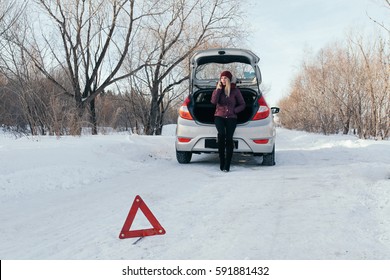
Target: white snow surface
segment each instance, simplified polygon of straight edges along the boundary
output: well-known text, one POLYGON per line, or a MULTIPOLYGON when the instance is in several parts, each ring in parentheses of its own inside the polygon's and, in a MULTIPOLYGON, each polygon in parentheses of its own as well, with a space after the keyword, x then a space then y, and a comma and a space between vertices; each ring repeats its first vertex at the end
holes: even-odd
MULTIPOLYGON (((194 155, 190 164, 180 164, 176 161, 174 143, 174 126, 164 128, 163 136, 145 136, 122 134, 74 137, 24 137, 16 139, 6 134, 0 134, 0 259, 17 260, 78 259, 129 260, 197 260, 234 259, 245 260, 256 259, 279 260, 372 260, 390 259, 390 141, 360 140, 353 136, 337 135, 327 136, 277 128, 276 165, 271 167, 261 166, 261 158, 234 154, 230 173, 220 172, 217 154, 194 155), (166 231, 165 235, 147 236, 135 244, 138 238, 119 239, 120 232, 136 195, 140 196, 166 231)), ((130 230, 150 228, 150 224, 140 210, 130 230)))

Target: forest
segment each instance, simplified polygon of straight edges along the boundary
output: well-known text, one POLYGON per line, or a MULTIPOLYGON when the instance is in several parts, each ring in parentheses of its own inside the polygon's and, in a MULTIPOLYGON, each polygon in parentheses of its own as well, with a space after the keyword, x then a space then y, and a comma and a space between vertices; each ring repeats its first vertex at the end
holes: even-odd
MULTIPOLYGON (((0 127, 16 134, 43 135, 79 135, 86 130, 93 134, 103 133, 110 129, 148 135, 160 135, 163 125, 176 122, 178 108, 188 93, 189 59, 195 50, 229 46, 241 47, 238 42, 248 34, 244 27, 245 19, 239 0, 174 0, 160 1, 126 0, 98 1, 88 0, 34 1, 2 0, 0 4, 0 127)), ((354 134, 360 138, 389 139, 390 132, 390 30, 388 25, 371 19, 373 24, 383 31, 376 35, 368 37, 358 33, 346 35, 345 40, 326 45, 317 53, 306 56, 290 86, 288 95, 277 104, 282 109, 277 119, 280 125, 287 128, 327 134, 341 133, 354 134)), ((390 0, 384 0, 384 9, 390 10, 390 0)))

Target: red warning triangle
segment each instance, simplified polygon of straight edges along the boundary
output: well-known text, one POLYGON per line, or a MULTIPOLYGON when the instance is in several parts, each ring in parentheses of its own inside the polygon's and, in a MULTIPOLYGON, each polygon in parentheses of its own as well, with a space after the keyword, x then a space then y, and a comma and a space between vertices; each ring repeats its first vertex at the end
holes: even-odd
POLYGON ((138 194, 135 198, 128 215, 122 228, 121 232, 119 236, 120 239, 139 237, 149 236, 156 235, 162 235, 166 233, 163 227, 159 223, 158 221, 144 202, 138 194), (139 208, 144 214, 153 227, 154 228, 147 229, 133 230, 129 231, 137 212, 139 208))

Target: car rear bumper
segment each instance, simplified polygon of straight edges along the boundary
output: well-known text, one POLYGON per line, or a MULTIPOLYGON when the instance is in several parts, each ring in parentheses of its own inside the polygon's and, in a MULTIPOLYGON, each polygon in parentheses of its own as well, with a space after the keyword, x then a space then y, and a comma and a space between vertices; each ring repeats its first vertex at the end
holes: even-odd
MULTIPOLYGON (((264 119, 266 120, 251 121, 241 125, 238 125, 235 131, 233 139, 238 143, 237 148, 233 149, 235 153, 251 153, 258 154, 271 153, 275 143, 275 129, 271 118, 264 119)), ((206 143, 207 139, 217 139, 217 131, 214 125, 206 124, 200 124, 194 121, 179 118, 176 133, 176 141, 175 145, 177 151, 181 151, 205 153, 217 152, 217 148, 211 148, 206 143)))

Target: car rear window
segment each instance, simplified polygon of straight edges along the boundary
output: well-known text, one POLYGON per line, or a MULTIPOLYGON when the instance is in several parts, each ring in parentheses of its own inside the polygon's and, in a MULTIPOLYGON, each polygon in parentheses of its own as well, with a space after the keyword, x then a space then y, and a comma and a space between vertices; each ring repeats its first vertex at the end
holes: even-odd
POLYGON ((233 63, 220 64, 218 63, 209 63, 198 66, 196 70, 195 76, 197 80, 208 80, 219 79, 220 72, 227 70, 231 72, 237 79, 242 80, 251 80, 255 79, 255 72, 252 66, 249 64, 239 63, 235 62, 233 63))

